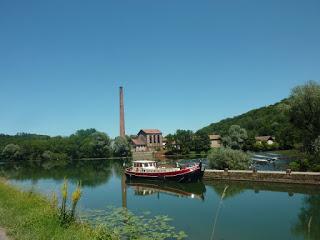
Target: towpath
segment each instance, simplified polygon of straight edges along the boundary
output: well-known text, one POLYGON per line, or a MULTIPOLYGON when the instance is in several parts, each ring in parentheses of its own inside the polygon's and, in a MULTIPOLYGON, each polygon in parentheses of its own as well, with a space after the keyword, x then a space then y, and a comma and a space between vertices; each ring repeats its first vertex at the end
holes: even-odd
POLYGON ((9 238, 8 238, 4 229, 0 228, 0 240, 9 240, 9 238))

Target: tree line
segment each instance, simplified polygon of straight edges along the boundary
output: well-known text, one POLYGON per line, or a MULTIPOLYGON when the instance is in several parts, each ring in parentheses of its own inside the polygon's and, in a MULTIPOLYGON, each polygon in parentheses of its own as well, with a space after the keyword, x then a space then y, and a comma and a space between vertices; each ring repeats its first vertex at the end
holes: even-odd
POLYGON ((0 134, 0 153, 1 159, 6 160, 70 160, 88 158, 99 158, 120 157, 125 157, 130 156, 131 153, 130 144, 127 138, 122 138, 118 137, 112 140, 106 133, 100 132, 92 128, 93 129, 79 130, 70 136, 64 137, 60 136, 52 137, 44 135, 41 135, 22 133, 12 136, 8 135, 0 134))

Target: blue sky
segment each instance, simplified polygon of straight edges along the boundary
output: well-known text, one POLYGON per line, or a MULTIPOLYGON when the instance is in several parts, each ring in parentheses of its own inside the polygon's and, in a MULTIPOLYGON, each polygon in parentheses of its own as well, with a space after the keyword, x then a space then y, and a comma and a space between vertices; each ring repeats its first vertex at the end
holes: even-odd
POLYGON ((125 93, 126 132, 133 135, 141 128, 158 128, 166 134, 180 128, 195 130, 214 122, 243 113, 251 109, 272 104, 288 96, 292 87, 310 80, 320 81, 320 0, 274 0, 262 1, 250 0, 216 1, 162 0, 146 0, 82 1, 78 0, 32 1, 0 0, 0 132, 9 134, 28 132, 55 135, 68 135, 79 129, 92 127, 108 133, 112 137, 117 136, 119 131, 118 87, 123 84, 125 93))

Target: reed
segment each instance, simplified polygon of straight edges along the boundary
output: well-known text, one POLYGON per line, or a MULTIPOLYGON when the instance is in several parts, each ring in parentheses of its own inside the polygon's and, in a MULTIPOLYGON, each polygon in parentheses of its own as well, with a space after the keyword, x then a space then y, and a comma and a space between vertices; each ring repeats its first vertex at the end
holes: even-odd
POLYGON ((72 193, 71 198, 71 209, 69 209, 67 204, 68 198, 68 183, 67 179, 65 179, 61 189, 61 197, 62 197, 61 201, 61 205, 59 213, 59 217, 61 225, 68 225, 72 222, 75 221, 75 214, 77 205, 81 197, 82 193, 81 186, 81 182, 78 182, 75 191, 72 193))
POLYGON ((76 190, 72 193, 72 201, 71 216, 74 220, 75 217, 75 212, 77 204, 80 199, 82 194, 81 187, 81 182, 78 182, 76 190))

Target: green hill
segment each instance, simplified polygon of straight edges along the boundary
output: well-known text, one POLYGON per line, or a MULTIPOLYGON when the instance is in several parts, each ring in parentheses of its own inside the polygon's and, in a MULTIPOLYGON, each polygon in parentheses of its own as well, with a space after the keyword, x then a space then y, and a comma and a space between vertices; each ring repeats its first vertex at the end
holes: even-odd
POLYGON ((199 130, 204 132, 208 134, 219 134, 223 136, 227 134, 229 127, 233 125, 240 125, 241 127, 246 129, 248 134, 250 138, 254 138, 256 136, 266 135, 270 135, 276 137, 276 141, 280 144, 280 147, 285 149, 293 147, 296 137, 296 132, 290 123, 289 118, 286 113, 288 99, 284 99, 284 100, 272 105, 255 109, 241 115, 230 118, 225 119, 220 121, 216 123, 213 123, 199 130))

